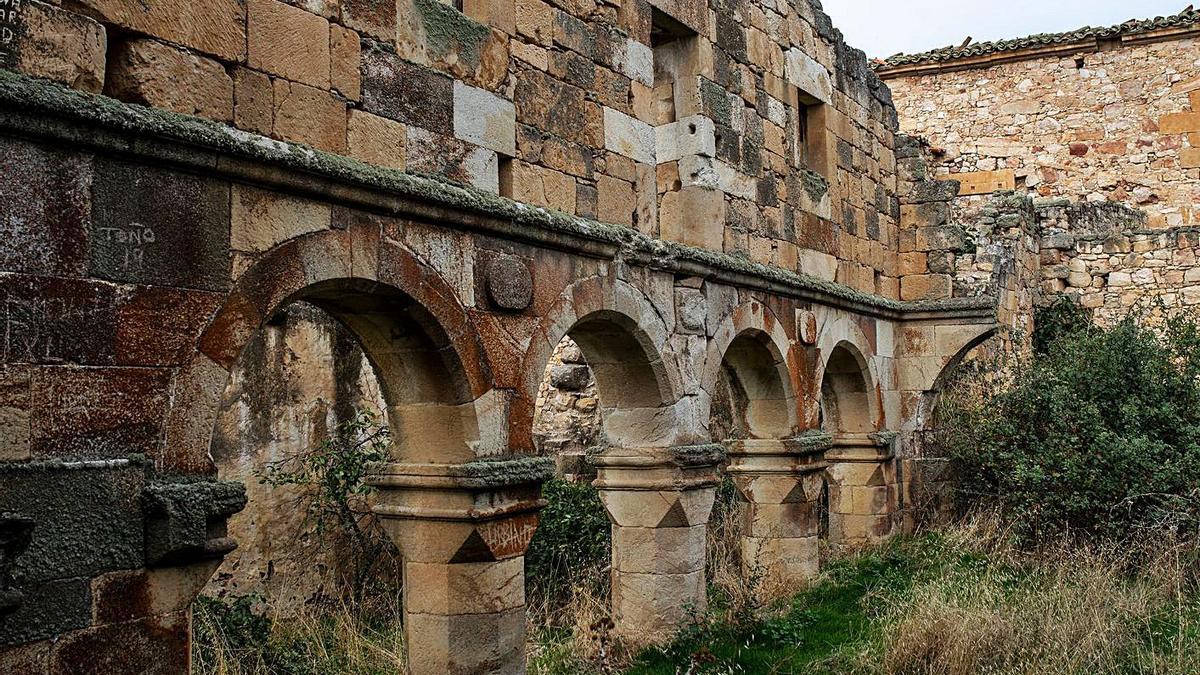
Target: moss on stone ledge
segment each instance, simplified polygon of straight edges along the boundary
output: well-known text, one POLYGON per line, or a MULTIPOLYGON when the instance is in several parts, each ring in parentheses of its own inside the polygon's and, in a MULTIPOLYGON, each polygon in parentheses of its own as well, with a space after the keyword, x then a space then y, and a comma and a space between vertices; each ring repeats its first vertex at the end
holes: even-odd
MULTIPOLYGON (((140 139, 160 139, 190 146, 200 153, 209 152, 276 166, 395 195, 447 209, 460 210, 532 228, 616 246, 620 256, 634 258, 654 267, 676 271, 684 263, 708 267, 716 271, 749 276, 780 286, 782 290, 819 292, 832 298, 880 309, 900 312, 913 309, 912 303, 900 302, 800 273, 757 263, 730 254, 695 248, 646 236, 628 227, 603 223, 513 201, 485 191, 440 179, 380 167, 294 143, 274 140, 208 120, 76 91, 59 84, 9 71, 0 71, 0 118, 5 127, 35 128, 53 137, 54 119, 121 132, 140 139), (18 125, 12 117, 32 118, 18 125)), ((932 311, 938 308, 934 303, 924 303, 920 310, 932 311)), ((947 309, 966 309, 962 303, 948 303, 947 309)), ((984 306, 977 298, 971 306, 984 306)))

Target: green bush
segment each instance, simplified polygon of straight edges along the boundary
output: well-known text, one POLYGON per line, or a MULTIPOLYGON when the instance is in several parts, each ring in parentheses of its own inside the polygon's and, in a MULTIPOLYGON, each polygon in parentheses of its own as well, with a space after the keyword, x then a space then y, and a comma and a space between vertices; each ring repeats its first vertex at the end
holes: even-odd
POLYGON ((1109 329, 1100 329, 1069 318, 1059 321, 1052 339, 1045 339, 1033 357, 1015 367, 1011 378, 999 386, 969 379, 948 389, 938 410, 938 438, 944 453, 951 457, 964 506, 997 506, 1012 519, 1018 534, 1031 543, 1062 535, 1119 540, 1149 528, 1195 536, 1200 510, 1200 329, 1191 318, 1172 318, 1151 330, 1132 317, 1109 329))
POLYGON ((539 525, 526 553, 526 577, 530 586, 549 592, 565 580, 569 583, 592 575, 601 583, 607 582, 607 575, 594 574, 609 564, 611 553, 611 527, 607 514, 595 488, 589 483, 576 483, 555 479, 543 484, 543 495, 548 504, 540 513, 539 525))

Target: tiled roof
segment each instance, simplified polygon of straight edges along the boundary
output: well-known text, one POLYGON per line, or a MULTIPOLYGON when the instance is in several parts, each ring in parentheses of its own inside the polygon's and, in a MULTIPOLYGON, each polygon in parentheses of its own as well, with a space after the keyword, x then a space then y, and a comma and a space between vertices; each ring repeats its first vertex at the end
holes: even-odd
POLYGON ((1189 8, 1175 15, 1142 20, 1131 20, 1115 26, 1103 27, 1084 27, 1073 31, 1050 34, 1039 34, 1015 39, 976 43, 961 47, 945 47, 915 54, 897 54, 885 60, 875 62, 875 69, 880 70, 908 65, 940 63, 966 58, 1033 48, 1070 44, 1092 39, 1101 40, 1131 36, 1173 28, 1184 28, 1200 23, 1200 11, 1189 8))

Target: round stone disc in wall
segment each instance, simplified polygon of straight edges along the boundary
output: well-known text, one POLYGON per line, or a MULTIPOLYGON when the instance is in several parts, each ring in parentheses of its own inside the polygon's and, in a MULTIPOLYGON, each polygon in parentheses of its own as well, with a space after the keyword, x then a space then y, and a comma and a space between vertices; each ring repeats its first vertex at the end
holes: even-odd
POLYGON ((498 308, 513 311, 519 311, 528 307, 532 301, 532 276, 526 264, 519 257, 508 255, 494 257, 488 264, 486 270, 486 285, 489 298, 498 308))

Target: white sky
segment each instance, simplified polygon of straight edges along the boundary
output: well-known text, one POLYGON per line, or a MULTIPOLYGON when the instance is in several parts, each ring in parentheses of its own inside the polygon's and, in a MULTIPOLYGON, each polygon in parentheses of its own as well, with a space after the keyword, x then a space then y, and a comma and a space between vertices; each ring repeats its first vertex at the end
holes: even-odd
POLYGON ((828 0, 822 0, 824 8, 852 46, 862 49, 871 57, 885 58, 899 52, 913 53, 954 44, 959 45, 968 35, 979 41, 1020 37, 1036 33, 1064 32, 1088 25, 1103 26, 1118 24, 1130 19, 1176 14, 1184 9, 1191 0, 828 0))

